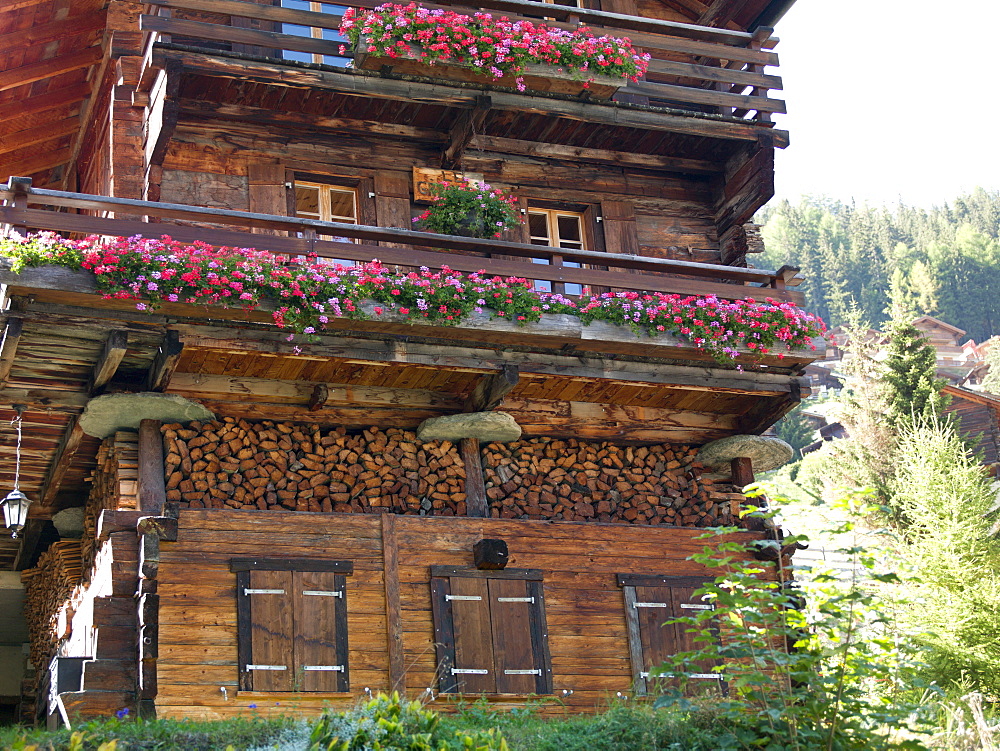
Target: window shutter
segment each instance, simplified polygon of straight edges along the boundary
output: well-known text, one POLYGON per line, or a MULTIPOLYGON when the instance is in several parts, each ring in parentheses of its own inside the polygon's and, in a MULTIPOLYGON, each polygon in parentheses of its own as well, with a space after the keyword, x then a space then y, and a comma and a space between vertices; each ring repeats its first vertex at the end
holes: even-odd
POLYGON ((495 667, 490 611, 490 595, 487 579, 452 577, 450 581, 449 603, 451 608, 454 631, 454 665, 452 671, 458 691, 465 693, 493 693, 499 690, 495 667))
MULTIPOLYGON (((281 164, 253 163, 248 166, 249 196, 249 207, 251 212, 279 215, 288 215, 288 192, 285 186, 286 180, 285 167, 281 164)), ((276 235, 285 235, 285 231, 265 229, 254 229, 254 233, 276 235)))
POLYGON ((294 591, 295 632, 294 637, 294 663, 296 671, 296 688, 301 691, 334 692, 347 691, 349 683, 346 629, 346 586, 344 576, 328 572, 294 572, 292 576, 294 591))
POLYGON ((524 693, 551 693, 551 674, 542 586, 539 572, 532 570, 475 571, 464 575, 453 567, 432 567, 432 602, 438 657, 439 688, 443 692, 524 693))
POLYGON ((607 252, 621 254, 639 254, 640 247, 633 204, 629 202, 619 201, 605 201, 601 203, 602 213, 602 223, 604 228, 605 246, 607 252))
MULTIPOLYGON (((411 178, 408 174, 380 171, 375 174, 374 185, 375 189, 376 215, 379 226, 410 229, 412 224, 410 213, 411 200, 410 196, 411 178)), ((399 245, 382 243, 391 247, 399 245)))
POLYGON ((250 654, 246 663, 241 663, 240 670, 250 675, 250 687, 255 691, 292 691, 294 678, 292 640, 293 620, 292 574, 288 571, 262 571, 254 570, 249 572, 249 586, 244 588, 241 594, 249 601, 250 625, 250 654))
MULTIPOLYGON (((636 690, 645 694, 654 683, 677 684, 669 678, 651 679, 649 670, 660 666, 672 655, 697 649, 700 645, 694 641, 695 634, 686 632, 689 626, 685 624, 665 624, 671 619, 693 615, 698 611, 712 607, 693 594, 702 583, 691 577, 643 577, 620 575, 619 582, 623 587, 631 659, 636 690)), ((713 685, 721 685, 709 662, 698 662, 685 666, 695 681, 706 681, 713 685)))
POLYGON ((509 579, 489 579, 491 621, 494 647, 497 693, 549 693, 551 674, 548 664, 543 604, 541 600, 541 582, 509 579))

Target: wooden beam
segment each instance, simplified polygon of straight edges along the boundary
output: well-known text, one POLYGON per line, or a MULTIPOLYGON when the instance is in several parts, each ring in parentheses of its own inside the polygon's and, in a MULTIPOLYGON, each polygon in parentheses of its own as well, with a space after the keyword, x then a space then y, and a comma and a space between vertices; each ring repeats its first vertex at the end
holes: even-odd
POLYGON ((6 51, 24 45, 37 45, 57 40, 62 40, 104 28, 106 13, 102 10, 96 10, 57 20, 39 24, 22 30, 0 34, 0 43, 6 51))
POLYGON ((0 124, 9 120, 37 114, 53 109, 76 103, 85 99, 89 96, 89 87, 82 84, 72 84, 41 95, 29 97, 10 103, 0 105, 0 124))
POLYGON ((101 355, 94 368, 90 383, 90 393, 92 394, 111 380, 119 367, 127 351, 127 343, 128 335, 126 331, 116 330, 110 332, 101 355))
POLYGON ((153 362, 148 373, 146 385, 147 391, 162 392, 168 388, 171 378, 179 363, 184 346, 177 331, 168 330, 153 362))
POLYGON ((400 588, 396 515, 391 513, 383 513, 381 519, 383 562, 383 575, 385 587, 387 639, 389 662, 389 690, 406 693, 406 675, 403 636, 403 623, 400 588))
POLYGON ((704 26, 723 27, 727 24, 748 4, 748 0, 713 0, 695 22, 697 25, 704 26))
POLYGON ((490 411, 496 408, 503 400, 516 386, 519 380, 518 366, 511 364, 504 364, 500 373, 495 373, 484 377, 478 382, 467 403, 468 411, 473 412, 490 411))
POLYGON ((73 151, 69 146, 56 152, 42 153, 36 156, 23 158, 19 157, 9 157, 0 158, 0 180, 4 174, 20 174, 33 175, 69 162, 73 151))
POLYGON ((149 419, 140 420, 138 440, 138 496, 139 510, 158 516, 163 514, 166 498, 163 441, 160 421, 149 419))
POLYGON ((8 317, 0 349, 0 389, 4 388, 9 380, 10 374, 16 355, 17 347, 23 332, 23 320, 18 317, 8 317))
POLYGON ((48 60, 19 67, 0 72, 0 92, 14 88, 90 66, 100 61, 103 56, 103 49, 99 47, 91 47, 73 54, 58 56, 48 60))
POLYGON ((470 110, 464 110, 460 113, 451 129, 448 142, 442 153, 441 164, 443 169, 449 170, 458 169, 465 150, 473 137, 482 127, 492 105, 492 101, 489 96, 478 96, 474 107, 470 110))
POLYGON ((14 571, 22 571, 29 567, 35 554, 41 533, 47 520, 40 518, 28 518, 20 536, 20 541, 13 567, 14 571))
POLYGON ((0 154, 9 153, 24 148, 60 138, 75 133, 80 127, 80 121, 78 116, 74 115, 55 122, 41 124, 28 129, 13 133, 7 133, 0 145, 0 154))
POLYGON ((79 423, 79 416, 74 416, 67 429, 54 456, 42 485, 41 500, 41 505, 47 508, 53 505, 61 483, 73 460, 79 448, 85 434, 79 423))
POLYGON ((466 514, 471 517, 486 518, 490 517, 489 508, 489 502, 486 494, 479 440, 475 438, 466 438, 461 440, 460 449, 466 472, 465 484, 466 498, 466 514))
POLYGON ((709 161, 685 158, 670 157, 552 144, 495 136, 477 135, 470 140, 470 148, 485 152, 517 154, 533 157, 576 162, 580 161, 683 173, 714 174, 722 172, 723 165, 709 161))

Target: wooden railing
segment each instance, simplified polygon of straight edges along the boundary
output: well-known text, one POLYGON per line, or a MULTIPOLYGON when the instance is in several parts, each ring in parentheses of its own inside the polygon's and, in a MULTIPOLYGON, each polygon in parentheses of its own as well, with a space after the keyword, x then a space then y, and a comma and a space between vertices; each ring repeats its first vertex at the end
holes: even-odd
MULTIPOLYGON (((749 33, 522 0, 485 0, 475 9, 459 2, 449 5, 422 3, 428 8, 452 8, 466 13, 481 9, 497 11, 514 20, 548 18, 547 24, 572 30, 584 23, 599 31, 630 38, 637 47, 654 55, 645 80, 622 87, 615 98, 728 116, 768 124, 773 113, 785 113, 784 101, 769 97, 769 91, 782 89, 781 77, 765 73, 765 67, 778 65, 777 55, 770 50, 778 41, 770 36, 772 30, 765 27, 749 33)), ((282 23, 336 32, 342 19, 340 15, 262 5, 242 0, 147 0, 147 12, 140 17, 141 28, 156 40, 166 42, 182 38, 210 44, 217 51, 236 45, 253 48, 272 58, 288 51, 341 59, 354 57, 350 49, 340 52, 342 42, 281 33, 282 23), (182 18, 186 14, 202 14, 200 18, 217 18, 216 23, 182 18)), ((359 8, 374 8, 384 0, 350 0, 343 4, 359 8)))
POLYGON ((723 298, 773 299, 801 304, 804 295, 788 288, 801 282, 797 268, 787 267, 772 271, 604 252, 558 248, 494 240, 477 239, 399 229, 321 221, 246 212, 100 196, 34 188, 29 178, 11 178, 8 185, 0 184, 0 223, 7 232, 45 230, 74 235, 135 236, 157 237, 166 234, 181 242, 203 241, 212 245, 259 249, 290 256, 310 255, 365 263, 377 259, 386 265, 444 267, 463 272, 485 271, 488 275, 512 276, 552 283, 553 291, 563 291, 565 284, 666 293, 713 295, 723 298), (70 212, 75 210, 104 214, 116 212, 133 218, 115 218, 70 212), (351 238, 368 243, 320 239, 323 235, 351 238), (172 224, 168 220, 178 220, 189 224, 172 224), (585 264, 595 264, 601 268, 586 268, 585 264), (379 246, 370 242, 391 243, 379 246))

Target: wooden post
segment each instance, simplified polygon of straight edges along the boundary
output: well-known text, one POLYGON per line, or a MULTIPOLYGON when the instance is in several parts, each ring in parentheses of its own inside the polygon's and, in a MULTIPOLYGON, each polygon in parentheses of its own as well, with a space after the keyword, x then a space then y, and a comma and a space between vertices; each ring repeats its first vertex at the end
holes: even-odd
POLYGON ((482 470, 482 462, 480 453, 479 440, 474 438, 466 438, 461 440, 461 455, 465 465, 466 477, 465 487, 466 491, 466 514, 471 517, 489 517, 489 508, 485 490, 485 482, 482 470))
POLYGON ((391 690, 406 694, 406 679, 403 643, 402 622, 398 565, 398 545, 396 531, 397 516, 390 513, 383 513, 382 518, 382 526, 383 572, 386 601, 387 635, 389 662, 389 686, 391 690))
MULTIPOLYGON (((745 487, 755 482, 751 459, 746 457, 739 457, 731 460, 732 480, 734 486, 738 487, 741 491, 745 487)), ((748 516, 743 519, 744 526, 749 530, 756 531, 765 531, 764 519, 753 516, 748 516)), ((764 505, 763 497, 746 500, 748 504, 763 509, 764 505)))
POLYGON ((157 420, 145 419, 140 422, 139 433, 138 466, 138 493, 140 510, 155 515, 162 515, 166 501, 165 474, 161 423, 157 420))
MULTIPOLYGON (((27 198, 32 186, 32 178, 28 177, 15 177, 13 176, 9 178, 8 183, 13 192, 13 198, 11 202, 15 209, 27 209, 28 205, 27 198)), ((16 225, 8 228, 24 236, 27 232, 27 227, 20 225, 16 225)))

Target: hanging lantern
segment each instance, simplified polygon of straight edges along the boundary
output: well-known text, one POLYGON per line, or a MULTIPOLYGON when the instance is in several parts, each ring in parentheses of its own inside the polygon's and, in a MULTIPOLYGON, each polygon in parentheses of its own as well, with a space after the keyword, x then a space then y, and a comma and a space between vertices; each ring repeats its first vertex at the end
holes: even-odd
POLYGON ((17 427, 16 458, 14 488, 0 503, 3 507, 6 528, 11 529, 12 537, 16 539, 19 533, 24 527, 27 519, 28 511, 31 502, 19 488, 19 476, 21 453, 21 421, 25 407, 21 405, 13 405, 17 415, 11 423, 17 427))
POLYGON ((17 538, 18 534, 24 527, 31 502, 19 489, 15 488, 0 502, 3 508, 6 527, 11 530, 13 538, 17 538))

